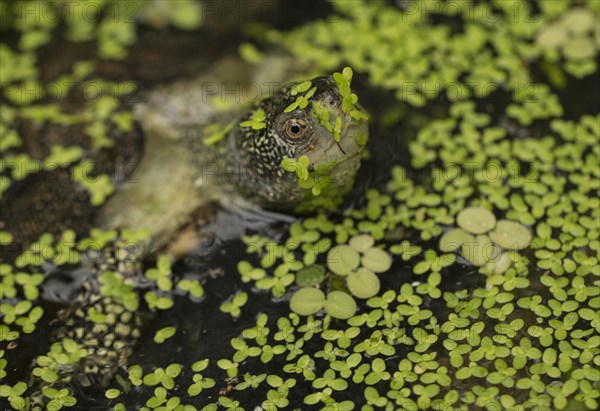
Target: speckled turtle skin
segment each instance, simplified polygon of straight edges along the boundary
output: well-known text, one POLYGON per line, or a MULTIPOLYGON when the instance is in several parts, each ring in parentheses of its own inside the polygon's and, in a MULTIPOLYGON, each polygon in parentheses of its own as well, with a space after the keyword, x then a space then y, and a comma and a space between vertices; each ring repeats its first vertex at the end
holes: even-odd
MULTIPOLYGON (((246 178, 241 178, 236 182, 238 191, 246 198, 261 207, 286 212, 294 212, 300 209, 305 213, 314 212, 318 205, 306 204, 312 200, 312 194, 300 188, 296 176, 283 169, 280 165, 284 158, 298 159, 302 155, 308 156, 311 166, 308 171, 316 164, 337 163, 329 175, 334 184, 330 189, 346 188, 351 184, 359 167, 362 148, 357 142, 356 134, 360 132, 366 134, 366 123, 355 121, 340 111, 341 99, 335 81, 329 75, 312 79, 312 86, 318 87, 312 99, 317 102, 342 115, 344 135, 339 144, 334 141, 333 137, 311 114, 311 106, 286 113, 285 109, 296 100, 296 96, 291 95, 291 84, 272 97, 259 102, 256 108, 264 110, 266 114, 266 128, 257 131, 240 127, 238 123, 229 137, 229 152, 233 155, 232 163, 242 165, 246 178), (299 141, 294 141, 288 138, 284 129, 285 122, 299 120, 306 122, 311 131, 299 141)), ((247 119, 252 114, 250 110, 241 120, 247 119)))
POLYGON ((33 389, 29 399, 31 411, 46 409, 49 400, 43 396, 44 388, 61 389, 67 387, 76 392, 93 388, 104 387, 111 383, 120 367, 126 368, 128 359, 141 335, 143 322, 143 314, 128 307, 119 294, 102 292, 103 283, 101 275, 107 273, 118 273, 123 284, 134 289, 142 276, 142 268, 140 262, 129 259, 131 252, 125 243, 117 239, 101 250, 94 250, 94 258, 88 259, 85 267, 80 269, 77 274, 86 277, 70 305, 59 311, 56 319, 50 322, 51 343, 62 343, 67 340, 74 341, 77 345, 80 358, 78 362, 55 363, 52 368, 58 378, 51 383, 36 377, 33 381, 33 389), (102 320, 92 321, 93 316, 102 317, 102 320))
MULTIPOLYGON (((99 291, 102 286, 99 276, 93 275, 85 282, 72 305, 61 312, 58 321, 54 326, 56 330, 54 340, 61 341, 68 337, 89 352, 79 363, 66 365, 59 371, 64 382, 69 382, 81 387, 88 387, 95 384, 105 386, 110 383, 118 367, 126 364, 127 358, 131 355, 134 345, 141 335, 142 319, 140 315, 127 309, 118 296, 104 295, 99 291), (105 321, 101 323, 90 321, 90 314, 93 310, 94 314, 104 316, 105 321)), ((141 275, 139 264, 128 259, 128 253, 126 249, 118 247, 107 247, 100 258, 95 259, 93 270, 98 273, 107 271, 118 272, 127 284, 135 284, 137 276, 141 275)))

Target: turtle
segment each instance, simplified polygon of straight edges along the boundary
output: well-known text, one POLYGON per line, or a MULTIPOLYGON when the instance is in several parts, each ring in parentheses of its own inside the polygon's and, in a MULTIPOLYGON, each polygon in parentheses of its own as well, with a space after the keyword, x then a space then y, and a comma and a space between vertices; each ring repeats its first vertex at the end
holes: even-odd
MULTIPOLYGON (((368 117, 350 89, 351 69, 302 81, 286 81, 291 69, 276 59, 268 59, 256 71, 255 82, 279 86, 275 91, 252 101, 224 109, 209 98, 215 84, 226 87, 226 79, 238 78, 241 62, 225 60, 215 63, 213 72, 219 73, 218 79, 205 75, 163 86, 149 92, 134 108, 135 118, 144 135, 144 154, 134 172, 101 208, 95 226, 104 229, 149 230, 148 239, 132 253, 127 247, 105 247, 100 254, 84 263, 74 273, 76 294, 70 299, 74 302, 61 313, 59 330, 54 333, 54 342, 68 341, 74 350, 83 349, 84 355, 76 362, 55 367, 59 382, 52 385, 75 382, 77 386, 108 385, 119 367, 125 364, 141 332, 142 320, 136 309, 125 301, 122 294, 106 292, 106 284, 116 282, 134 290, 140 284, 142 260, 159 249, 177 258, 196 249, 204 234, 192 223, 200 218, 227 222, 213 226, 231 228, 239 236, 248 225, 293 220, 294 216, 338 208, 343 197, 350 189, 359 167, 368 136, 368 117), (193 236, 188 235, 191 221, 193 236)), ((62 288, 48 281, 45 295, 62 288)), ((116 237, 112 245, 123 241, 116 237)))
MULTIPOLYGON (((329 75, 302 82, 303 90, 298 82, 286 84, 282 81, 282 73, 274 73, 269 85, 282 84, 277 92, 250 105, 240 112, 240 108, 224 110, 210 103, 208 93, 216 83, 226 90, 229 86, 222 80, 218 82, 206 76, 160 88, 150 93, 146 100, 135 106, 135 116, 142 128, 146 143, 143 158, 133 174, 113 197, 103 207, 96 225, 103 228, 126 227, 132 229, 151 227, 150 249, 160 249, 173 239, 173 234, 188 222, 194 211, 214 202, 247 215, 253 214, 268 220, 286 219, 285 214, 307 214, 319 209, 334 209, 351 186, 358 169, 368 133, 366 117, 361 111, 343 102, 338 83, 329 75), (301 157, 305 162, 304 166, 313 178, 286 170, 281 163, 288 160, 294 168, 301 157), (328 187, 325 193, 316 192, 313 179, 322 177, 318 185, 328 187), (331 136, 338 117, 338 139, 331 136), (300 98, 306 102, 300 107, 289 108, 300 98), (217 126, 217 134, 206 135, 209 130, 217 126), (316 115, 315 108, 321 112, 321 118, 316 115)), ((250 84, 268 84, 255 77, 250 84)), ((274 58, 263 65, 278 65, 274 58)), ((226 67, 210 71, 227 72, 226 67)))

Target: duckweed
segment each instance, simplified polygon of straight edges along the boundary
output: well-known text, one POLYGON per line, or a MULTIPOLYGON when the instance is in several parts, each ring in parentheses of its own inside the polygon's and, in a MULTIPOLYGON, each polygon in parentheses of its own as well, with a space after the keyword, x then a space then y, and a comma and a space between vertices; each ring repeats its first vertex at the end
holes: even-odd
POLYGON ((448 231, 444 233, 444 234, 440 239, 439 247, 441 251, 446 253, 455 251, 459 249, 463 244, 467 243, 473 243, 475 238, 465 230, 455 228, 448 231))
POLYGON ((456 218, 457 225, 466 231, 473 234, 483 234, 493 229, 496 223, 496 219, 493 213, 486 209, 481 207, 470 207, 461 211, 456 218))
POLYGON ((300 315, 311 315, 316 313, 324 307, 325 301, 325 295, 320 289, 309 287, 304 287, 297 291, 292 297, 290 301, 290 309, 300 315))
MULTIPOLYGON (((112 146, 114 142, 108 128, 110 122, 126 133, 132 130, 133 120, 131 112, 123 110, 115 97, 122 98, 135 92, 135 84, 130 81, 115 83, 101 79, 89 79, 101 59, 125 59, 129 47, 136 42, 136 21, 141 21, 158 29, 170 23, 182 30, 196 29, 201 23, 201 10, 194 1, 186 0, 160 11, 156 2, 145 1, 135 4, 110 3, 74 4, 66 10, 60 2, 33 2, 29 5, 20 2, 12 3, 3 2, 2 7, 7 16, 2 29, 12 29, 19 36, 13 47, 2 42, 0 49, 3 63, 1 81, 5 98, 1 106, 2 116, 0 123, 0 131, 3 136, 0 151, 6 154, 3 162, 12 163, 25 159, 26 153, 17 153, 23 145, 15 124, 21 119, 41 123, 52 123, 70 126, 70 131, 64 134, 81 133, 74 127, 83 126, 83 131, 92 141, 93 151, 77 146, 69 147, 69 151, 61 151, 60 143, 52 148, 50 155, 40 161, 27 160, 25 166, 32 173, 53 169, 57 167, 72 168, 74 178, 90 192, 90 202, 94 205, 100 205, 113 190, 109 175, 88 176, 85 171, 90 169, 90 158, 74 164, 83 157, 95 157, 95 150, 112 146), (58 37, 62 37, 71 42, 87 42, 93 40, 97 42, 98 54, 94 59, 75 62, 70 73, 63 73, 46 83, 41 82, 42 74, 36 64, 36 50, 58 37), (84 94, 86 103, 84 109, 74 114, 66 111, 71 98, 78 93, 84 94), (85 95, 91 91, 97 95, 85 95)), ((18 176, 1 176, 0 195, 10 187, 12 181, 27 177, 25 173, 18 176)))
POLYGON ((220 310, 225 313, 229 313, 233 317, 239 317, 241 313, 241 308, 245 305, 248 300, 248 294, 245 292, 239 292, 224 302, 220 306, 220 310))
POLYGON ((304 287, 315 286, 321 284, 325 277, 325 268, 320 265, 311 265, 313 266, 306 267, 297 272, 296 277, 296 282, 299 286, 304 287))
POLYGON ((286 171, 295 173, 300 181, 307 180, 309 176, 308 167, 310 163, 310 159, 305 155, 303 155, 297 160, 289 158, 284 158, 281 163, 281 167, 286 171))
POLYGON ((450 252, 460 250, 460 255, 473 265, 479 267, 485 266, 488 272, 494 275, 502 274, 510 268, 512 261, 509 253, 501 250, 520 250, 528 247, 532 238, 529 230, 521 224, 508 220, 501 220, 496 224, 495 216, 489 210, 478 207, 468 207, 457 214, 457 223, 462 224, 463 229, 450 229, 440 238, 439 245, 440 250, 450 252), (480 233, 474 236, 467 232, 480 233))
POLYGON ((376 295, 377 295, 380 289, 380 282, 377 275, 365 268, 361 268, 356 271, 349 274, 347 278, 347 286, 352 295, 358 298, 367 299, 376 295))
POLYGON ((342 319, 347 319, 353 316, 356 312, 357 308, 356 304, 354 300, 351 296, 344 292, 340 291, 332 291, 328 294, 324 304, 324 308, 328 314, 335 318, 342 319))
MULTIPOLYGON (((559 119, 569 108, 557 91, 570 75, 582 78, 597 70, 597 2, 537 1, 538 9, 520 9, 524 3, 494 2, 494 24, 479 16, 492 9, 486 1, 456 9, 436 1, 427 4, 436 9, 423 19, 418 4, 394 8, 383 2, 334 2, 337 23, 313 22, 284 33, 270 30, 266 38, 286 47, 297 59, 325 72, 349 63, 372 84, 394 92, 398 101, 418 107, 458 91, 438 116, 419 123, 417 136, 408 143, 410 155, 403 167, 394 167, 387 185, 368 191, 364 208, 306 219, 290 227, 287 245, 259 235, 245 238, 248 255, 237 265, 242 282, 279 297, 291 294, 289 316, 258 315, 256 323, 231 340, 232 357, 216 360, 217 370, 211 370, 207 359, 186 367, 173 364, 144 373, 141 366, 129 367, 129 382, 134 386, 149 385, 140 404, 161 409, 196 409, 183 402, 205 393, 214 402, 198 401, 207 410, 242 408, 234 392, 222 395, 210 390, 239 375, 239 390, 248 390, 266 410, 303 403, 326 409, 434 409, 475 407, 491 409, 598 409, 600 302, 598 287, 598 147, 600 117, 595 114, 559 119), (492 80, 510 102, 487 105, 492 80), (315 296, 312 306, 298 297, 305 293, 315 296), (553 86, 541 85, 538 68, 553 86), (377 278, 379 287, 361 297, 377 278), (273 375, 255 374, 258 365, 273 375), (435 84, 456 84, 456 91, 435 84), (538 101, 527 100, 534 88, 538 101)), ((4 345, 17 341, 38 322, 41 313, 38 301, 44 263, 72 264, 91 243, 110 247, 119 234, 94 232, 69 248, 70 233, 61 238, 45 235, 14 261, 0 265, 2 317, 0 337, 4 345)), ((89 354, 72 339, 64 339, 36 360, 33 376, 56 386, 41 393, 54 410, 75 405, 74 394, 58 386, 61 367, 78 363, 89 354)), ((18 52, 0 45, 2 81, 29 87, 39 79, 32 50, 46 42, 52 29, 51 24, 21 38, 18 52)), ((33 108, 32 102, 7 99, 11 106, 3 103, 2 126, 13 131, 9 143, 0 147, 12 154, 23 146, 5 107, 24 118, 69 123, 75 119, 52 108, 33 108)), ((145 296, 150 309, 171 307, 172 273, 163 260, 147 277, 157 286, 145 296)), ((120 299, 128 310, 137 310, 137 299, 118 269, 102 274, 103 294, 120 299)), ((102 47, 103 54, 121 57, 133 38, 133 31, 105 23, 102 42, 115 35, 115 45, 102 47)), ((25 381, 0 385, 0 399, 19 409, 32 389, 25 381)), ((98 147, 108 143, 94 116, 117 109, 104 102, 88 111, 89 135, 98 147)), ((71 164, 88 160, 87 153, 62 147, 49 160, 13 157, 30 165, 65 159, 71 164)), ((345 88, 353 73, 344 69, 335 79, 344 91, 345 110, 351 111, 354 98, 345 88)), ((67 27, 73 37, 90 39, 96 27, 72 23, 67 27)), ((0 378, 6 378, 13 367, 4 349, 0 351, 0 378)), ((138 395, 115 388, 106 391, 107 400, 138 395)), ((1 187, 28 176, 9 171, 1 187)), ((109 192, 107 184, 101 183, 94 198, 98 204, 109 192)), ((297 88, 298 106, 312 84, 297 88)), ((102 324, 111 313, 89 312, 102 324)), ((192 283, 181 282, 181 290, 192 292, 192 283)), ((8 245, 11 236, 1 233, 0 242, 8 245)), ((125 115, 114 120, 128 127, 125 115)))
POLYGON ((329 251, 327 260, 328 268, 335 274, 344 276, 347 275, 358 267, 360 263, 360 256, 357 250, 347 245, 339 245, 329 251))
POLYGON ((316 91, 317 90, 316 86, 311 88, 311 84, 310 80, 305 82, 301 83, 291 90, 292 95, 296 95, 301 92, 305 92, 304 94, 297 97, 295 102, 291 103, 288 107, 285 108, 284 112, 291 112, 296 109, 299 108, 303 109, 307 107, 310 100, 316 91))
POLYGON ((392 260, 388 253, 380 248, 372 248, 366 249, 361 259, 362 266, 368 270, 370 270, 376 273, 381 273, 385 272, 389 270, 392 264, 392 260))
POLYGON ((154 342, 158 344, 162 343, 166 340, 174 336, 176 332, 176 328, 174 327, 166 327, 157 331, 154 337, 154 342))
POLYGON ((471 263, 476 266, 482 266, 487 262, 496 258, 496 251, 490 238, 486 235, 477 235, 473 243, 468 244, 468 243, 463 244, 461 254, 471 263))
POLYGON ((263 109, 258 109, 252 113, 250 119, 239 123, 239 127, 249 127, 254 130, 258 130, 266 128, 265 118, 266 120, 266 114, 263 109))
POLYGON ((495 229, 488 234, 493 242, 504 249, 513 249, 520 250, 528 247, 532 237, 530 231, 522 225, 508 220, 500 220, 495 229))
POLYGON ((113 389, 108 389, 105 393, 106 398, 110 399, 114 399, 118 397, 121 393, 121 391, 117 389, 111 388, 113 389))

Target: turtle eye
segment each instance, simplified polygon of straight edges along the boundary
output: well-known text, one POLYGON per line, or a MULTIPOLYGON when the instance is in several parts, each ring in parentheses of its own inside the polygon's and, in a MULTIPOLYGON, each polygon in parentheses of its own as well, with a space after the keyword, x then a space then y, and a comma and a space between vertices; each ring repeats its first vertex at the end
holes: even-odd
POLYGON ((286 134, 290 139, 297 140, 303 137, 306 133, 307 127, 306 123, 302 120, 298 119, 290 119, 285 122, 284 129, 286 134))

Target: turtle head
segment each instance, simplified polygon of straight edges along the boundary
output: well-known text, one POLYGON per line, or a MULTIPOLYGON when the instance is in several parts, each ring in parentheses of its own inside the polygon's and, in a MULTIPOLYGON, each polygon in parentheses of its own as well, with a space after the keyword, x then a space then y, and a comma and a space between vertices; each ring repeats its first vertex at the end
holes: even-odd
POLYGON ((331 209, 338 205, 346 192, 350 189, 359 168, 361 156, 368 137, 367 117, 357 103, 357 96, 350 91, 351 70, 331 76, 318 77, 312 80, 291 84, 259 104, 242 118, 237 127, 241 137, 237 137, 240 160, 254 180, 250 186, 241 181, 241 188, 261 206, 286 212, 310 212, 320 208, 331 209))

